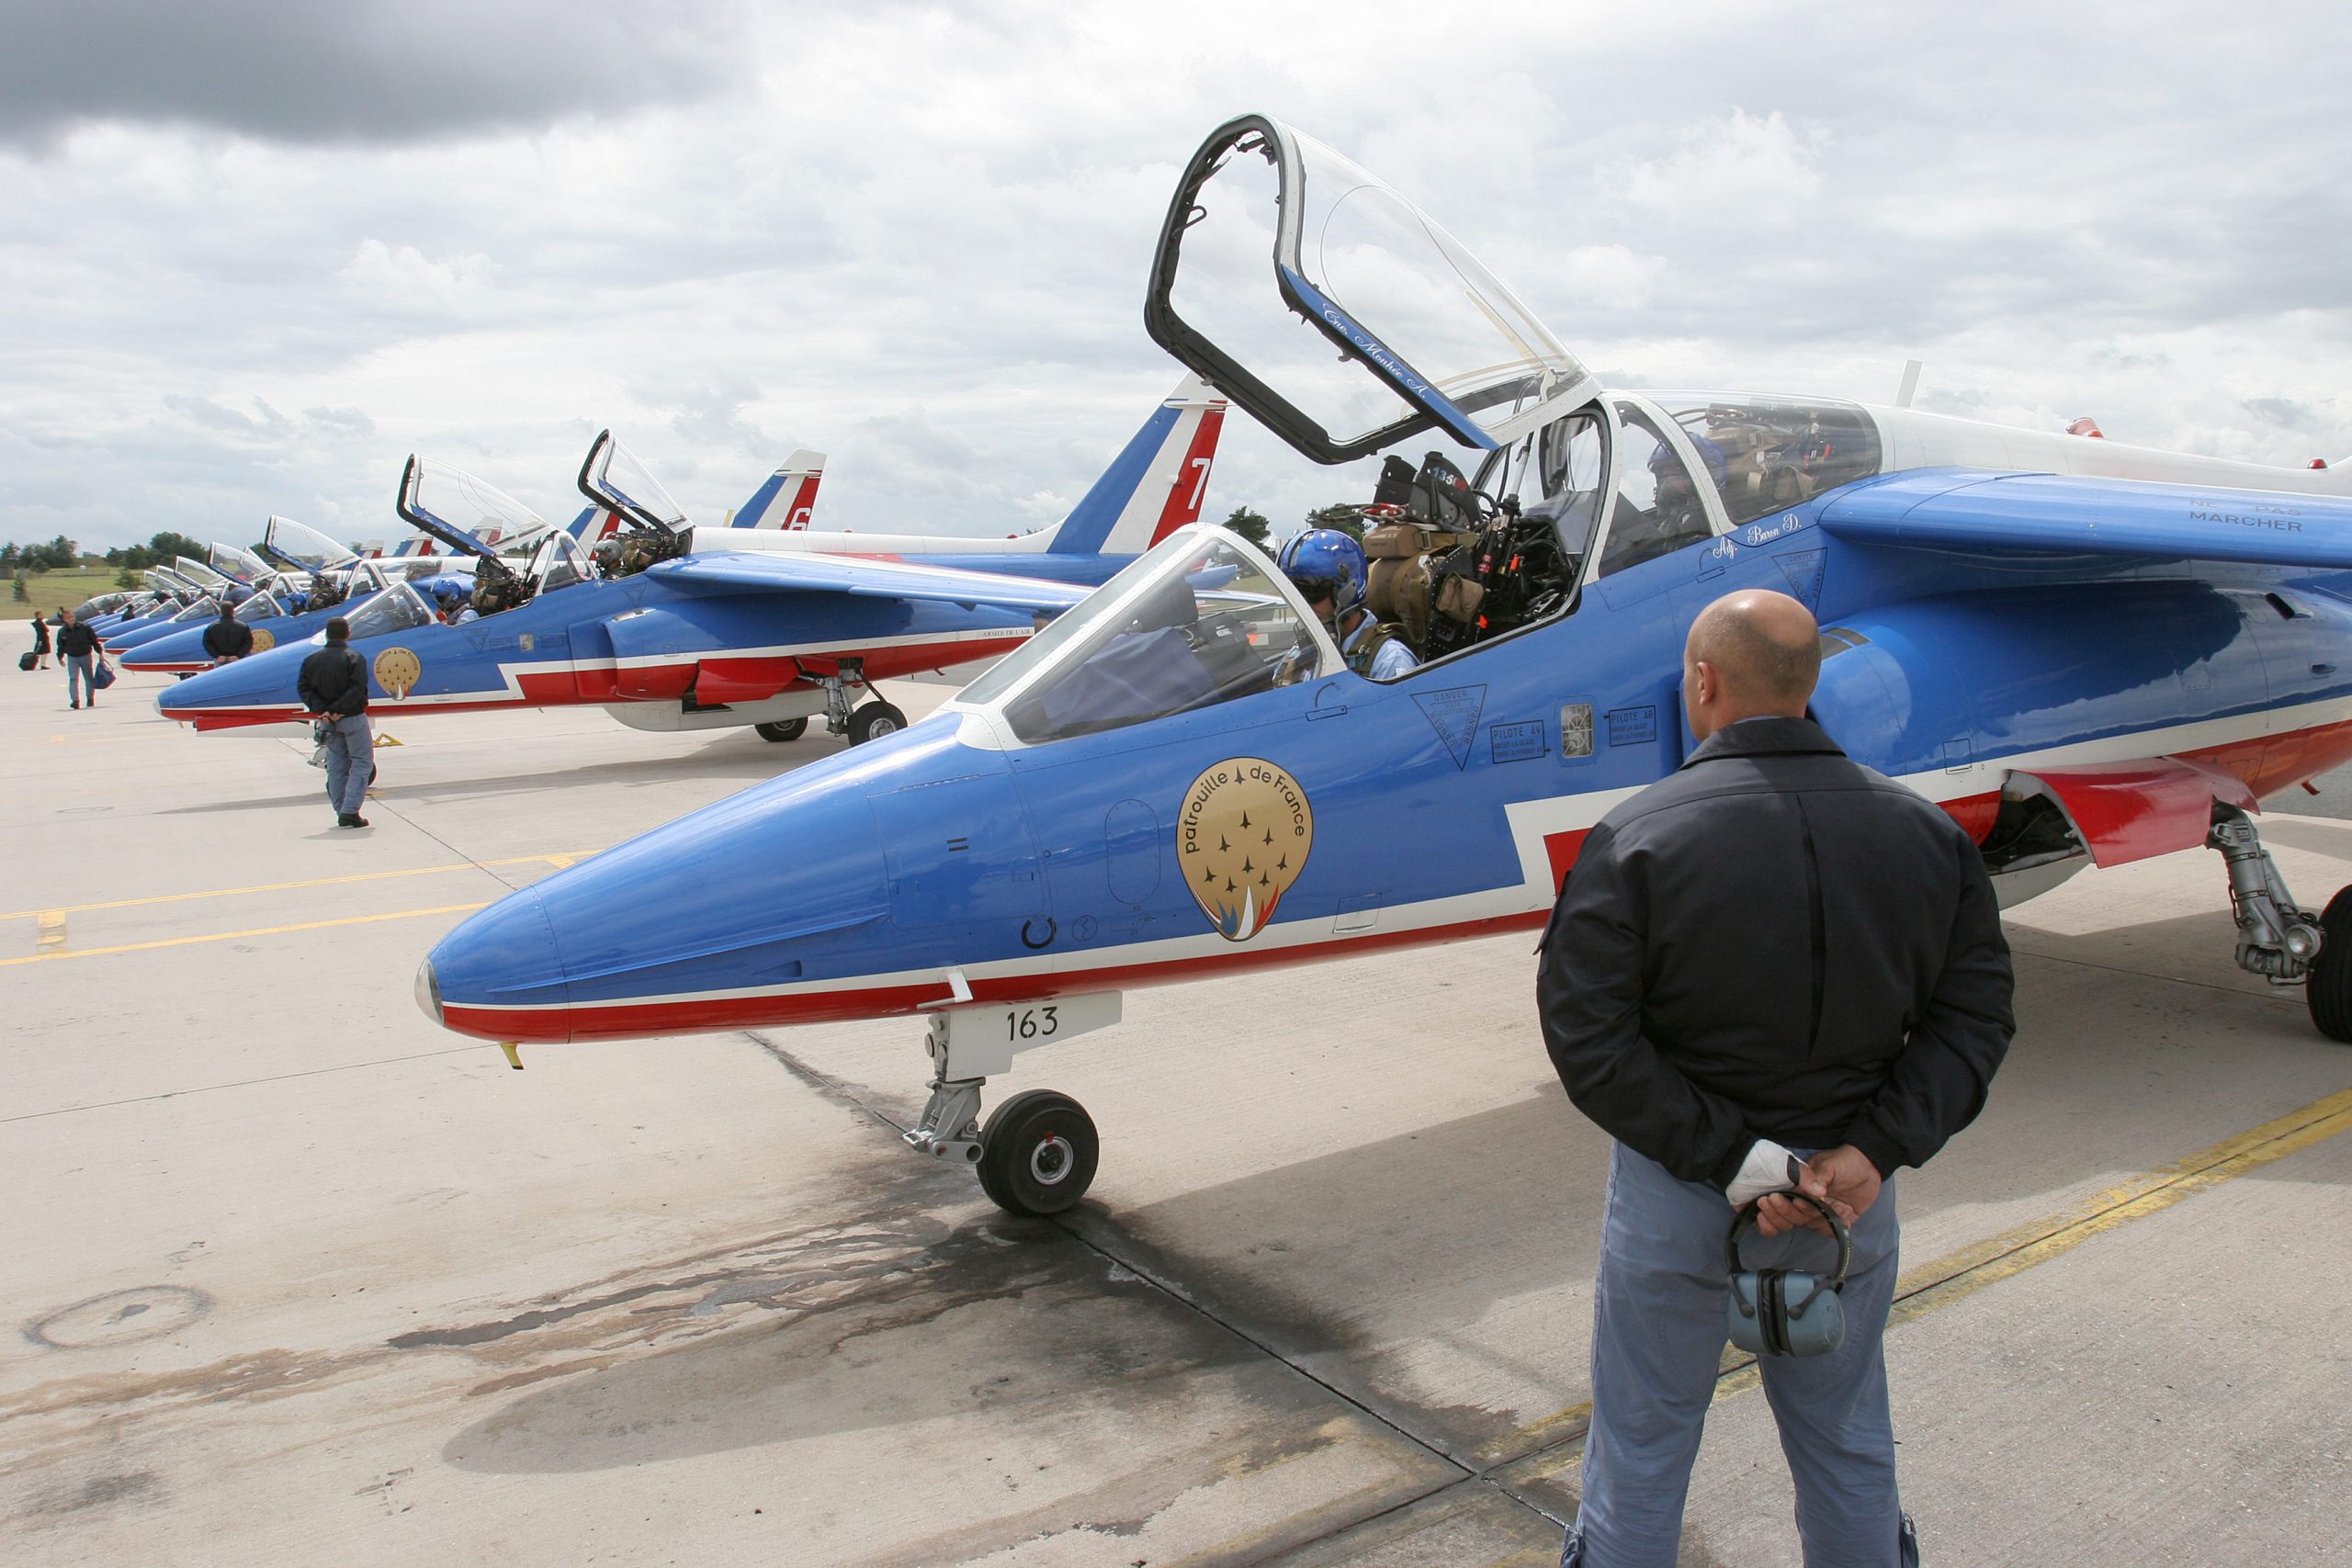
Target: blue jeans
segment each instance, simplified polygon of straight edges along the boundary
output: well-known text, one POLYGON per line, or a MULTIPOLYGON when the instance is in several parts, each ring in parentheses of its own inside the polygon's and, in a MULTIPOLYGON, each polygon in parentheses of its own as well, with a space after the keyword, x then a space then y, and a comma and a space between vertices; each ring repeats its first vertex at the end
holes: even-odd
POLYGON ((69 677, 69 700, 74 703, 87 702, 94 705, 97 690, 92 681, 94 671, 94 656, 89 654, 67 656, 64 660, 69 677))
POLYGON ((373 769, 371 731, 365 713, 334 718, 326 727, 326 792, 338 815, 358 814, 373 769))
MULTIPOLYGON (((1619 1145, 1613 1149, 1596 1287, 1592 1363, 1593 1413, 1583 1461, 1580 1508, 1562 1563, 1587 1568, 1674 1568, 1690 1476, 1727 1338, 1724 1239, 1735 1214, 1719 1190, 1674 1178, 1657 1164, 1619 1145)), ((1894 1182, 1891 1178, 1853 1230, 1856 1258, 1842 1296, 1847 1335, 1839 1349, 1823 1357, 1760 1359, 1764 1389, 1795 1484, 1797 1522, 1807 1568, 1891 1568, 1917 1562, 1899 1505, 1882 1340, 1899 1267, 1894 1182)), ((1748 1237, 1742 1249, 1746 1266, 1834 1269, 1834 1244, 1815 1231, 1802 1230, 1776 1238, 1748 1237)))

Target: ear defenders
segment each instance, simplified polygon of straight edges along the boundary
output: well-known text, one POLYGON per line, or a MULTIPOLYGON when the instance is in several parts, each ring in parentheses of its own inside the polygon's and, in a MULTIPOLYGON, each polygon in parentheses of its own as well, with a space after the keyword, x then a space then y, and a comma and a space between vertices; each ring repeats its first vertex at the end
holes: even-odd
POLYGON ((1779 1269, 1744 1270, 1741 1265, 1739 1244, 1757 1221, 1758 1205, 1752 1202, 1740 1209, 1726 1239, 1730 1291, 1727 1311, 1727 1337, 1736 1348, 1761 1356, 1807 1357, 1834 1352, 1842 1342, 1845 1329, 1840 1293, 1851 1265, 1853 1247, 1849 1227, 1827 1205, 1799 1190, 1782 1195, 1809 1203, 1828 1221, 1839 1247, 1835 1275, 1826 1280, 1815 1273, 1779 1269))

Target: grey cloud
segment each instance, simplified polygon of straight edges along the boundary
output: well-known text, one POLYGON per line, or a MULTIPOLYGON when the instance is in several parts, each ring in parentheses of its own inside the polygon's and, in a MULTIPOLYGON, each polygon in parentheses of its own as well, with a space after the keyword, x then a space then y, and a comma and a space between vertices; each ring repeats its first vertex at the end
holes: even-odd
POLYGON ((2291 399, 2271 397, 2243 400, 2240 406, 2246 412, 2264 421, 2298 432, 2309 432, 2322 428, 2322 422, 2317 411, 2309 404, 2291 399))
POLYGON ((37 143, 85 122, 113 119, 185 123, 290 142, 404 142, 702 96, 741 72, 742 6, 698 0, 17 0, 0 11, 0 138, 37 143))

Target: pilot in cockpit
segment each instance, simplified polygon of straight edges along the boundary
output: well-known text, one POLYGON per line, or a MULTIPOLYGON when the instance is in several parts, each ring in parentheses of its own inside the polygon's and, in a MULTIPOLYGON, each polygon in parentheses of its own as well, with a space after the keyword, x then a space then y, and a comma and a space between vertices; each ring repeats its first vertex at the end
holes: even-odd
POLYGON ((1390 681, 1410 672, 1420 662, 1399 625, 1374 621, 1366 607, 1368 567, 1361 544, 1335 529, 1312 529, 1292 537, 1282 548, 1277 563, 1314 613, 1331 631, 1351 670, 1373 680, 1390 681))
MULTIPOLYGON (((1712 530, 1704 505, 1681 458, 1663 443, 1654 449, 1647 462, 1653 481, 1653 501, 1647 508, 1621 512, 1612 528, 1603 571, 1612 571, 1662 556, 1709 536, 1712 530)), ((1728 466, 1721 446, 1703 436, 1692 435, 1693 443, 1719 488, 1724 482, 1728 466)))

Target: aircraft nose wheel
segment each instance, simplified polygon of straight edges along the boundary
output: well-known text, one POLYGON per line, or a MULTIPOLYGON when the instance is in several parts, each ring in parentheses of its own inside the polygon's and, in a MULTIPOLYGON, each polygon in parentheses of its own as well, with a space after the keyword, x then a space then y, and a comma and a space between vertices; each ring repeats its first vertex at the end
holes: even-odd
POLYGON ((849 716, 848 737, 850 744, 856 745, 905 729, 907 722, 904 713, 888 702, 877 700, 860 705, 849 716))
POLYGON ((976 1169, 983 1190, 998 1206, 1019 1215, 1046 1215, 1069 1209, 1083 1197, 1095 1175, 1099 1158, 1099 1137, 1090 1116, 1077 1100, 1053 1090, 1029 1090, 1007 1100, 990 1115, 981 1135, 981 1154, 976 1169))

